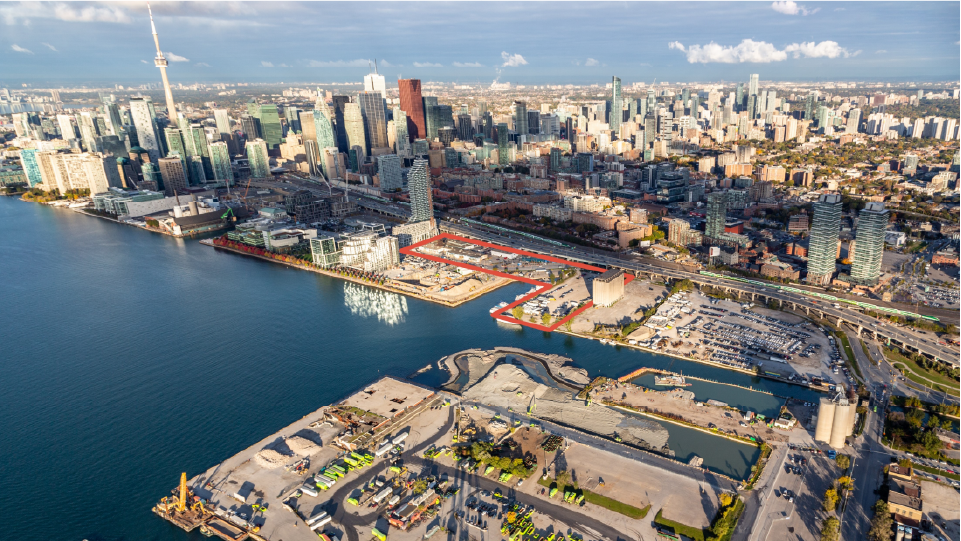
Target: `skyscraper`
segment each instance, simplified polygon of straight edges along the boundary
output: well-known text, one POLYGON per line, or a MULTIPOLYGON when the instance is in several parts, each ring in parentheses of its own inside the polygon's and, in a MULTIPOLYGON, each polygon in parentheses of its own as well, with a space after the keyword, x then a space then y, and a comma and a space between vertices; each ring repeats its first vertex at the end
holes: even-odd
POLYGON ((260 132, 257 118, 249 114, 245 114, 240 117, 241 130, 248 141, 260 138, 260 132))
MULTIPOLYGON (((331 111, 324 100, 318 100, 317 107, 313 112, 313 122, 318 150, 322 153, 323 149, 337 146, 331 115, 331 111)), ((327 169, 327 160, 320 159, 319 163, 321 171, 326 178, 331 179, 330 173, 327 169)))
POLYGON ((395 132, 394 136, 395 144, 394 150, 397 155, 406 157, 411 155, 411 144, 408 132, 408 118, 405 112, 399 107, 394 107, 393 112, 393 125, 395 132))
POLYGON ((269 169, 269 164, 268 151, 266 142, 261 139, 246 142, 246 150, 250 171, 251 178, 268 178, 270 174, 269 169))
POLYGON ((457 127, 459 139, 463 141, 471 141, 474 133, 472 119, 469 114, 460 114, 457 118, 457 127))
POLYGON ((736 104, 735 110, 743 110, 745 106, 744 93, 744 82, 739 82, 736 86, 736 95, 735 100, 736 104))
POLYGON ((347 138, 345 126, 345 119, 344 115, 346 104, 351 102, 349 96, 335 96, 332 97, 333 102, 333 106, 331 111, 333 115, 332 119, 334 127, 334 131, 337 142, 337 146, 340 152, 346 153, 350 146, 347 138))
POLYGON ((139 146, 147 150, 151 162, 157 163, 161 156, 161 149, 160 138, 156 122, 152 112, 152 103, 149 97, 145 98, 141 97, 134 97, 130 99, 130 110, 132 119, 137 132, 139 146))
POLYGON ((716 191, 707 195, 707 208, 705 230, 705 237, 715 239, 720 238, 725 231, 725 227, 727 208, 727 195, 723 192, 716 191))
POLYGON ((219 133, 223 134, 227 134, 231 133, 230 121, 227 110, 223 109, 215 109, 214 112, 215 123, 219 133))
POLYGON ((622 116, 622 112, 623 107, 621 91, 621 81, 619 77, 614 76, 612 79, 612 89, 611 110, 609 114, 609 123, 610 129, 617 133, 618 133, 620 127, 622 116))
POLYGON ((505 123, 498 123, 496 126, 496 131, 498 151, 498 162, 501 167, 505 167, 510 163, 508 125, 505 123))
MULTIPOLYGON (((425 107, 426 118, 427 136, 427 140, 433 140, 437 138, 439 130, 444 127, 449 127, 454 128, 454 123, 452 109, 450 105, 431 104, 429 100, 425 100, 427 103, 425 107)), ((434 97, 432 101, 437 101, 434 97)))
POLYGON ((807 282, 813 284, 824 286, 829 285, 836 269, 837 246, 839 235, 842 207, 840 194, 826 194, 820 196, 819 200, 813 204, 813 216, 809 242, 807 273, 807 282))
POLYGON ((366 156, 366 142, 363 118, 359 103, 346 103, 344 106, 344 126, 350 148, 359 147, 362 149, 362 155, 357 157, 360 160, 366 156))
POLYGON ((179 157, 175 156, 159 159, 158 165, 164 185, 165 194, 168 196, 173 196, 187 188, 188 184, 183 162, 179 157))
POLYGON ((233 176, 230 159, 230 155, 227 143, 222 141, 210 143, 209 147, 211 162, 213 173, 213 179, 216 181, 223 181, 230 185, 233 181, 233 176))
POLYGON ((426 138, 427 134, 423 99, 421 91, 421 81, 417 79, 402 79, 398 81, 399 89, 400 109, 406 114, 407 120, 407 131, 410 141, 426 138))
POLYGON ((364 123, 368 155, 371 149, 378 148, 385 148, 389 147, 386 128, 387 121, 385 115, 383 95, 378 91, 371 91, 358 94, 358 99, 364 123))
POLYGON ((278 149, 283 137, 283 133, 277 106, 272 104, 261 104, 255 108, 256 113, 254 116, 259 119, 259 125, 262 137, 268 146, 268 150, 278 149))
POLYGON ((379 92, 383 98, 386 94, 386 86, 385 77, 377 72, 376 60, 375 59, 373 68, 374 72, 364 76, 364 92, 379 92))
POLYGON ((749 82, 749 95, 758 95, 759 74, 751 74, 749 82))
POLYGON ((384 192, 393 192, 403 190, 403 185, 400 158, 394 154, 381 155, 377 157, 378 167, 378 175, 380 182, 380 189, 384 192))
POLYGON ((432 188, 430 178, 429 165, 426 159, 416 158, 408 173, 408 189, 410 197, 411 207, 411 215, 410 222, 418 222, 432 220, 433 216, 432 188))
POLYGON ((860 211, 856 233, 856 248, 851 269, 851 278, 854 283, 862 285, 873 286, 877 284, 881 273, 881 263, 884 247, 885 229, 889 222, 889 213, 882 202, 870 202, 860 211))
POLYGON ((521 137, 528 135, 528 127, 527 104, 523 101, 518 100, 514 102, 515 113, 514 116, 514 129, 518 136, 518 142, 522 141, 521 137))
POLYGON ((155 59, 155 65, 160 69, 165 95, 167 110, 167 115, 172 125, 176 125, 177 120, 177 116, 174 102, 166 71, 168 63, 163 54, 159 45, 159 39, 152 16, 152 12, 148 4, 148 11, 150 18, 152 33, 156 48, 157 56, 155 59))

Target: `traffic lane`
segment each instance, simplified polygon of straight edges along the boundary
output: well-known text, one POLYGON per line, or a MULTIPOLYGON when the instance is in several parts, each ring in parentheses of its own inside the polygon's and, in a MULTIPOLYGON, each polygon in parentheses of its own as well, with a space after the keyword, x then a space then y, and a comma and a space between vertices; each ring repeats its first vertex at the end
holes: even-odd
MULTIPOLYGON (((469 473, 461 469, 451 467, 417 457, 410 459, 411 464, 418 464, 425 468, 426 472, 439 477, 445 474, 451 483, 457 482, 466 483, 473 487, 492 492, 499 489, 508 497, 524 505, 532 506, 536 510, 559 520, 576 529, 589 528, 606 539, 628 541, 626 537, 620 532, 604 523, 588 515, 589 511, 586 506, 580 508, 567 506, 561 506, 548 500, 516 491, 491 479, 469 473)), ((530 478, 531 482, 536 482, 534 478, 530 478)))

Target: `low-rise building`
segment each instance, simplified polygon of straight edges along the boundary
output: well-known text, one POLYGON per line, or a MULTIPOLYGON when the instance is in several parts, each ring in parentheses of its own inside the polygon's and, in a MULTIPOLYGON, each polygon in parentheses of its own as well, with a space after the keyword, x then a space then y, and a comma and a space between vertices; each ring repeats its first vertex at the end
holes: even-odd
POLYGON ((625 279, 623 271, 616 269, 611 269, 594 278, 593 283, 593 292, 592 296, 594 305, 603 306, 611 306, 624 295, 624 283, 625 279))

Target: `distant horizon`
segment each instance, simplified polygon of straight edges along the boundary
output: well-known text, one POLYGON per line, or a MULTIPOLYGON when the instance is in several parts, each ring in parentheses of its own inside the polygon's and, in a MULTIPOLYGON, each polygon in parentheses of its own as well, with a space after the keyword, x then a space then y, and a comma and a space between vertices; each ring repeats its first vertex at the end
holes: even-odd
MULTIPOLYGON (((141 89, 134 86, 160 84, 159 80, 82 80, 74 82, 66 80, 51 80, 32 83, 18 83, 14 86, 0 79, 0 88, 7 88, 14 92, 32 92, 48 90, 76 89, 80 86, 101 85, 88 90, 110 88, 120 84, 125 87, 122 91, 162 91, 162 88, 141 89)), ((947 79, 940 80, 919 78, 837 79, 813 80, 809 79, 761 79, 760 84, 770 84, 819 85, 835 83, 845 84, 940 85, 950 85, 961 86, 958 81, 947 79)), ((334 86, 362 86, 363 73, 358 76, 358 81, 272 81, 243 79, 231 80, 205 80, 177 81, 168 68, 173 91, 183 91, 177 85, 210 85, 225 84, 229 85, 248 84, 263 86, 311 86, 315 85, 334 86)), ((624 92, 630 92, 630 87, 635 83, 667 87, 679 85, 735 85, 743 81, 733 79, 727 80, 704 80, 651 82, 645 81, 630 81, 622 79, 624 92)), ((601 82, 540 82, 532 83, 519 81, 507 80, 500 82, 511 84, 512 89, 517 85, 531 87, 572 85, 576 88, 604 87, 610 84, 610 78, 601 82)), ((421 79, 423 84, 484 86, 489 87, 492 81, 470 80, 431 80, 421 79)), ((397 89, 396 80, 386 79, 387 89, 397 89)))
MULTIPOLYGON (((746 81, 749 73, 760 73, 764 80, 792 82, 865 81, 958 81, 961 77, 960 27, 934 23, 961 19, 961 2, 801 2, 781 0, 774 2, 564 2, 547 11, 540 2, 498 3, 405 2, 292 2, 281 5, 261 2, 158 2, 153 7, 160 45, 169 63, 169 75, 174 84, 307 81, 318 79, 358 80, 368 72, 368 63, 377 58, 380 73, 392 81, 399 77, 450 82, 507 80, 515 84, 595 84, 617 74, 626 82, 660 79, 687 83, 703 81, 746 81)), ((0 15, 5 32, 0 37, 0 86, 16 87, 27 84, 138 84, 159 79, 146 4, 83 2, 1 2, 0 15)))

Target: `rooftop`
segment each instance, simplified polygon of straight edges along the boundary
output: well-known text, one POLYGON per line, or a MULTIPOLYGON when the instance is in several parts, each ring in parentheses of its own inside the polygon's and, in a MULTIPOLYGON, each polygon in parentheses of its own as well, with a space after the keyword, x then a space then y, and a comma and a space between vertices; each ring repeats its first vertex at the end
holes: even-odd
POLYGON ((349 397, 343 401, 341 405, 354 407, 377 414, 386 418, 392 418, 406 409, 416 405, 435 393, 431 390, 389 377, 385 377, 349 397))

